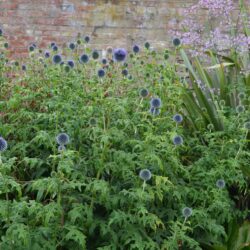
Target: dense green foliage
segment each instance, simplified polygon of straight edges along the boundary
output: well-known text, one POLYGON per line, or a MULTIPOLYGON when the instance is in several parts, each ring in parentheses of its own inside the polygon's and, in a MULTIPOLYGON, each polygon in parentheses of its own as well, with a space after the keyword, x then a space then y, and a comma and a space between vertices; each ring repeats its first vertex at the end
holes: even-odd
POLYGON ((249 244, 250 229, 247 220, 249 216, 249 166, 250 160, 248 130, 244 125, 249 119, 249 108, 245 103, 248 98, 246 86, 240 90, 245 93, 244 110, 240 113, 236 113, 235 106, 224 103, 223 107, 219 106, 215 107, 217 116, 223 123, 223 129, 217 129, 209 119, 199 122, 195 118, 200 119, 195 110, 188 109, 184 97, 189 91, 193 96, 195 90, 186 88, 166 55, 146 49, 142 53, 136 54, 131 52, 125 63, 111 61, 111 55, 107 54, 108 66, 101 63, 100 58, 96 60, 92 59, 86 64, 77 62, 81 53, 92 53, 84 44, 80 44, 76 51, 66 50, 64 58, 74 58, 75 68, 53 64, 51 58, 46 58, 36 48, 30 55, 30 61, 26 64, 27 70, 21 71, 21 64, 7 62, 3 56, 1 62, 1 77, 0 110, 0 135, 8 141, 8 149, 1 154, 0 175, 0 249, 36 250, 43 249, 106 249, 170 250, 181 249, 243 249, 244 244, 249 244), (59 151, 56 136, 62 132, 68 133, 70 141, 65 150, 59 151), (162 102, 160 114, 149 113, 150 102, 153 97, 159 97, 162 102), (150 169, 153 178, 144 182, 139 176, 141 169, 150 169), (177 135, 183 136, 183 144, 174 146, 173 139, 177 135), (172 118, 177 113, 183 114, 183 121, 177 124, 172 118), (185 207, 192 208, 192 214, 185 217, 182 212, 185 207), (140 89, 148 88, 149 96, 140 97, 140 89), (100 68, 105 68, 105 77, 98 77, 97 73, 100 68), (221 179, 225 181, 225 187, 219 188, 216 182, 221 179), (128 69, 128 76, 121 75, 123 69, 128 69))

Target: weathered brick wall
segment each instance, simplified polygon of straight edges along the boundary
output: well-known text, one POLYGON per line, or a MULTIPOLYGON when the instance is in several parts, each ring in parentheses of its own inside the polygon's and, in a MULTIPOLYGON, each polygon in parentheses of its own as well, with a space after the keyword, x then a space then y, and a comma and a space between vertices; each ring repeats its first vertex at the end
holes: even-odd
POLYGON ((0 27, 4 30, 4 34, 9 41, 11 52, 21 56, 27 53, 27 48, 29 44, 35 42, 40 46, 47 46, 52 40, 60 44, 74 40, 79 33, 83 35, 90 35, 92 46, 98 48, 103 48, 110 45, 117 46, 124 46, 128 47, 135 43, 143 44, 145 40, 149 41, 154 47, 164 47, 172 39, 167 34, 168 29, 178 29, 178 22, 183 13, 184 9, 199 0, 84 0, 0 0, 0 27))

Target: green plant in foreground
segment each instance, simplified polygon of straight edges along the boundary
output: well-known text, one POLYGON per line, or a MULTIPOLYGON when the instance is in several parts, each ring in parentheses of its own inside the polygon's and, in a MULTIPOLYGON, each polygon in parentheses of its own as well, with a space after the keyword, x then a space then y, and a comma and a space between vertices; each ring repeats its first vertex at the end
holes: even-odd
POLYGON ((248 108, 245 102, 245 96, 241 95, 241 103, 245 108, 244 112, 238 113, 232 108, 223 117, 223 130, 219 132, 211 119, 209 129, 205 128, 201 137, 195 133, 189 122, 190 117, 183 107, 183 86, 179 83, 177 75, 161 53, 151 51, 148 45, 144 54, 140 52, 126 55, 126 62, 112 62, 111 53, 107 55, 107 64, 103 65, 102 58, 92 58, 92 52, 80 37, 75 49, 67 48, 61 59, 72 58, 76 64, 65 71, 65 65, 55 64, 52 57, 59 52, 50 49, 50 58, 44 55, 43 59, 37 49, 30 53, 30 60, 25 63, 27 67, 25 71, 21 70, 21 66, 7 65, 5 61, 2 73, 3 77, 12 69, 17 76, 5 80, 0 93, 0 134, 8 143, 8 149, 2 155, 2 162, 0 169, 0 249, 96 249, 100 250, 109 249, 164 249, 169 250, 190 249, 203 249, 203 245, 223 245, 228 239, 228 225, 234 221, 238 224, 247 219, 249 215, 248 205, 249 201, 248 178, 244 171, 248 171, 249 159, 246 136, 248 108), (226 184, 224 188, 217 188, 216 182, 222 179, 226 184), (98 78, 97 71, 105 66, 105 75, 98 78), (153 116, 148 110, 152 108, 162 111, 153 116), (88 55, 88 60, 79 62, 79 55, 88 55), (121 73, 124 68, 128 69, 131 78, 121 73))

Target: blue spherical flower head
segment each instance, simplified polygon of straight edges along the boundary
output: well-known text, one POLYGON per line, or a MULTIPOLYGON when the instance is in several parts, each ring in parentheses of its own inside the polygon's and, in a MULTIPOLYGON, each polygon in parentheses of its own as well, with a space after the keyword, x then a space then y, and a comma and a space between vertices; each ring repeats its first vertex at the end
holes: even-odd
POLYGON ((74 43, 69 43, 69 49, 74 50, 76 46, 74 43))
POLYGON ((179 145, 183 144, 183 138, 181 136, 177 135, 175 137, 174 135, 173 141, 174 145, 179 145))
POLYGON ((108 54, 112 54, 113 52, 113 48, 110 46, 108 46, 106 50, 108 54))
POLYGON ((25 71, 26 71, 27 67, 26 69, 26 65, 22 65, 22 70, 25 71))
POLYGON ((152 175, 150 170, 146 169, 142 169, 139 174, 139 176, 143 181, 147 181, 151 179, 152 175))
POLYGON ((125 76, 129 75, 128 74, 128 70, 127 69, 123 69, 122 71, 122 75, 125 76))
POLYGON ((186 208, 183 208, 182 213, 185 218, 187 218, 191 216, 192 214, 192 209, 188 207, 184 207, 186 208))
POLYGON ((250 121, 249 121, 245 123, 244 126, 245 129, 250 130, 250 121))
POLYGON ((68 60, 67 65, 71 67, 72 68, 74 68, 75 64, 73 60, 68 60))
POLYGON ((80 56, 80 62, 82 63, 86 63, 90 60, 89 59, 88 55, 84 54, 80 56))
POLYGON ((57 44, 54 42, 53 42, 50 44, 51 48, 57 44))
POLYGON ((0 152, 3 152, 7 149, 8 145, 6 140, 2 137, 0 137, 0 152))
POLYGON ((150 43, 149 42, 145 42, 144 46, 145 46, 146 49, 149 49, 150 47, 150 43))
POLYGON ((97 120, 93 117, 92 116, 89 120, 89 125, 91 126, 95 126, 97 124, 97 120))
POLYGON ((138 45, 134 45, 133 47, 133 51, 134 53, 138 53, 140 50, 139 46, 138 45))
POLYGON ((49 58, 50 56, 50 54, 47 50, 44 55, 46 57, 44 58, 49 58))
POLYGON ((68 135, 69 134, 63 133, 61 133, 57 135, 56 140, 59 145, 67 145, 69 143, 70 139, 68 135))
POLYGON ((241 113, 245 111, 245 109, 243 105, 239 105, 236 107, 236 111, 237 113, 241 113))
POLYGON ((225 181, 222 179, 218 179, 216 182, 216 186, 221 189, 223 189, 225 186, 225 181))
POLYGON ((247 97, 246 96, 244 92, 242 92, 238 94, 238 98, 241 100, 243 100, 247 97))
POLYGON ((160 114, 160 109, 152 107, 151 107, 149 111, 150 111, 151 114, 155 116, 160 114))
POLYGON ((174 38, 173 41, 173 45, 177 47, 181 44, 181 40, 178 38, 174 38))
POLYGON ((85 36, 84 39, 84 40, 87 44, 90 40, 90 37, 89 36, 85 36))
POLYGON ((107 59, 103 58, 102 60, 102 64, 106 65, 107 63, 107 59))
POLYGON ((53 51, 58 51, 58 48, 55 44, 52 48, 53 51))
POLYGON ((32 52, 36 49, 35 48, 32 44, 30 47, 29 45, 29 51, 32 52))
POLYGON ((53 59, 52 59, 55 64, 60 64, 62 62, 62 58, 61 55, 57 54, 53 56, 53 59))
POLYGON ((105 71, 103 69, 99 69, 98 72, 97 72, 99 77, 104 77, 105 75, 105 71))
POLYGON ((97 59, 99 58, 99 54, 97 50, 94 50, 92 53, 92 58, 96 60, 97 59))
POLYGON ((150 102, 151 107, 156 108, 160 108, 162 103, 161 104, 161 99, 159 98, 152 98, 150 102))
POLYGON ((181 114, 176 114, 173 116, 173 120, 177 123, 181 123, 183 120, 183 118, 181 114))
POLYGON ((146 98, 149 94, 149 91, 147 89, 143 88, 144 89, 141 89, 139 93, 142 98, 146 98))
POLYGON ((127 56, 127 51, 123 48, 116 48, 118 49, 114 49, 113 56, 115 61, 121 62, 125 60, 127 56))
POLYGON ((60 152, 60 153, 66 150, 66 149, 65 145, 59 145, 58 148, 58 152, 60 152))

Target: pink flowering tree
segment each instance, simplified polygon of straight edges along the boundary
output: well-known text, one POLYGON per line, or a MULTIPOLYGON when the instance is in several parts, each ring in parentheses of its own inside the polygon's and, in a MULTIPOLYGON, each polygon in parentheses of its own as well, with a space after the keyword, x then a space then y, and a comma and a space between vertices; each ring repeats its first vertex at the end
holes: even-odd
POLYGON ((178 36, 181 40, 183 45, 188 48, 192 55, 195 56, 202 54, 208 50, 212 50, 218 52, 223 53, 234 50, 238 53, 242 54, 249 52, 250 40, 250 36, 249 32, 250 26, 249 16, 247 12, 247 8, 242 8, 248 6, 243 1, 239 1, 239 4, 234 4, 232 0, 199 0, 198 3, 192 6, 185 11, 185 18, 181 22, 182 32, 173 32, 173 35, 178 36), (200 16, 196 13, 201 13, 201 16, 200 16))

